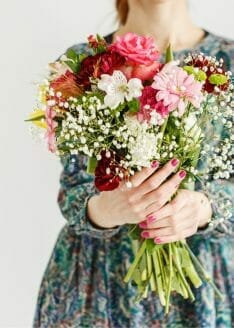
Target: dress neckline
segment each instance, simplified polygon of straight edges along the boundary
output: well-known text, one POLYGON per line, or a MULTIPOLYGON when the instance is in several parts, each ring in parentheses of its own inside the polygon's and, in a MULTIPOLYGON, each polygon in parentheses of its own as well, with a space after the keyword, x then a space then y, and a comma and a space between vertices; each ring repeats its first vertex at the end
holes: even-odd
MULTIPOLYGON (((211 41, 213 34, 207 30, 205 29, 203 29, 204 33, 204 36, 201 41, 200 41, 192 48, 185 48, 181 50, 177 51, 173 51, 175 56, 188 52, 194 51, 198 50, 203 47, 211 41)), ((111 44, 113 39, 113 36, 116 31, 112 31, 114 32, 107 34, 104 38, 108 44, 111 44)))

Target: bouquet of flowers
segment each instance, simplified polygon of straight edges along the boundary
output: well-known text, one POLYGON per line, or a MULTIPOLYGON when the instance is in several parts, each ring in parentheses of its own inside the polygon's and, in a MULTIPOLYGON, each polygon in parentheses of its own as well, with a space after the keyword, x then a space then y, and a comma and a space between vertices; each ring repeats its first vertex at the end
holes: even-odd
MULTIPOLYGON (((208 57, 201 53, 188 55, 180 62, 174 61, 172 51, 168 47, 165 63, 159 62, 159 54, 152 38, 139 36, 129 32, 122 37, 117 37, 116 42, 108 45, 100 35, 88 37, 89 53, 77 53, 71 49, 57 61, 49 65, 49 75, 39 87, 39 95, 40 107, 33 112, 28 120, 40 127, 44 128, 49 150, 60 156, 68 154, 83 154, 89 157, 87 170, 94 175, 95 186, 100 191, 114 190, 123 182, 131 189, 131 177, 137 172, 157 161, 162 166, 172 158, 179 159, 179 168, 187 172, 182 188, 193 188, 195 180, 204 181, 212 175, 216 178, 229 178, 228 173, 231 163, 226 157, 224 162, 221 153, 224 148, 227 154, 231 146, 227 137, 222 141, 218 140, 215 129, 209 129, 209 138, 213 141, 209 151, 208 163, 205 171, 198 174, 196 167, 199 159, 207 157, 208 149, 203 147, 204 129, 211 122, 221 121, 228 130, 231 126, 229 118, 232 114, 233 98, 233 87, 231 83, 231 73, 224 70, 223 61, 208 57)), ((199 287, 204 279, 212 285, 220 297, 220 293, 198 260, 188 246, 185 240, 161 245, 156 244, 153 239, 142 239, 140 226, 132 223, 129 227, 129 235, 135 247, 135 258, 124 279, 126 283, 130 281, 138 290, 136 302, 146 297, 149 290, 156 292, 168 313, 171 292, 175 291, 185 298, 195 299, 191 287, 199 287)))

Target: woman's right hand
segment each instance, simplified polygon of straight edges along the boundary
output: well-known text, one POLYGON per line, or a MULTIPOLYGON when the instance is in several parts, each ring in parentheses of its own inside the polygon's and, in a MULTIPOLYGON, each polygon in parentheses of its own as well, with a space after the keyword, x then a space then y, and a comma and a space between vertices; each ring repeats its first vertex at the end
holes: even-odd
POLYGON ((173 159, 161 168, 157 170, 159 163, 154 161, 151 168, 144 168, 135 174, 131 179, 132 187, 127 189, 126 183, 122 182, 118 188, 112 191, 105 191, 90 198, 88 202, 88 215, 90 220, 97 226, 101 228, 111 228, 126 224, 137 224, 146 219, 151 213, 155 212, 165 205, 171 198, 178 188, 186 174, 183 170, 171 176, 166 182, 165 180, 173 173, 179 162, 177 159, 173 159))

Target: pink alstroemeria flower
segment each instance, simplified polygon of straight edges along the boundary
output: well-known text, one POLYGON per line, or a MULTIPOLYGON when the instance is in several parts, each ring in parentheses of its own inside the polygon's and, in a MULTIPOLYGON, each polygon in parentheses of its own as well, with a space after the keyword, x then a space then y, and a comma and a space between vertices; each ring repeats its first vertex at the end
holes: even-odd
POLYGON ((181 68, 177 66, 177 62, 173 61, 165 65, 159 73, 155 75, 154 80, 152 87, 158 91, 156 97, 157 101, 163 101, 164 106, 167 106, 169 111, 174 111, 172 110, 178 109, 179 116, 182 116, 189 102, 196 108, 199 108, 202 100, 202 83, 196 81, 193 75, 189 75, 181 68))
POLYGON ((57 128, 58 123, 52 119, 56 116, 56 114, 52 107, 48 106, 46 110, 46 115, 47 131, 45 136, 47 140, 48 146, 49 152, 50 150, 53 154, 56 150, 56 145, 55 130, 56 126, 57 128))

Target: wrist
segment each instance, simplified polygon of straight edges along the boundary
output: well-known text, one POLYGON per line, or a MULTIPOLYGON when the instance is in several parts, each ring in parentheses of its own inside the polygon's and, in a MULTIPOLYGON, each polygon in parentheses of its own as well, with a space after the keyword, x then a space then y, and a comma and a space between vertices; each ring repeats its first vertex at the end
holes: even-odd
POLYGON ((200 193, 200 209, 199 222, 198 226, 199 228, 203 228, 211 221, 212 215, 212 208, 209 200, 205 194, 204 193, 200 193))
POLYGON ((102 208, 100 200, 100 195, 94 195, 88 200, 87 207, 87 212, 88 218, 95 227, 102 229, 115 228, 116 226, 111 225, 106 222, 104 218, 107 218, 105 214, 105 212, 102 208))

